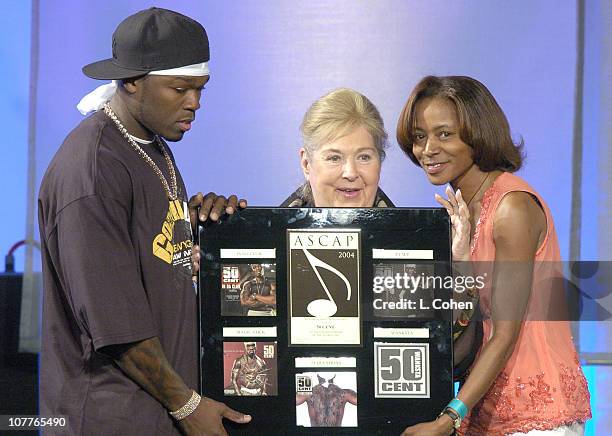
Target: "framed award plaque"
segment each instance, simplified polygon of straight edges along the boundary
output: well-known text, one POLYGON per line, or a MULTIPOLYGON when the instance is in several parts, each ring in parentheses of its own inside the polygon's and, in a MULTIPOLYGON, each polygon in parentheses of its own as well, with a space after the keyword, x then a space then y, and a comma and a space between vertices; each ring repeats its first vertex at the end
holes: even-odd
POLYGON ((450 224, 445 209, 380 208, 364 209, 324 208, 248 208, 200 229, 201 264, 199 282, 201 369, 201 393, 254 417, 247 426, 224 422, 232 434, 331 434, 385 435, 401 433, 406 426, 434 419, 453 396, 452 367, 452 290, 444 286, 450 274, 450 224))
POLYGON ((361 345, 360 298, 360 229, 287 229, 288 250, 287 274, 289 333, 289 345, 302 345, 306 346, 319 345, 361 345))

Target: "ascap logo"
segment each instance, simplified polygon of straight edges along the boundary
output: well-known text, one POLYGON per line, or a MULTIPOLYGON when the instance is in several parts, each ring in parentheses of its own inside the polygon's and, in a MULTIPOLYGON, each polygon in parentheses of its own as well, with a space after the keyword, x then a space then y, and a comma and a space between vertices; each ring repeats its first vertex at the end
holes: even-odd
POLYGON ((339 249, 357 249, 357 239, 354 234, 345 234, 336 231, 334 232, 306 232, 300 233, 296 232, 290 234, 290 248, 293 249, 339 249))
POLYGON ((153 241, 153 254, 168 264, 172 263, 174 252, 184 248, 191 248, 191 241, 186 241, 176 244, 172 244, 175 221, 184 220, 185 216, 182 201, 177 199, 169 201, 169 207, 167 215, 162 226, 161 233, 156 236, 153 241), (189 247, 186 247, 188 242, 189 247))

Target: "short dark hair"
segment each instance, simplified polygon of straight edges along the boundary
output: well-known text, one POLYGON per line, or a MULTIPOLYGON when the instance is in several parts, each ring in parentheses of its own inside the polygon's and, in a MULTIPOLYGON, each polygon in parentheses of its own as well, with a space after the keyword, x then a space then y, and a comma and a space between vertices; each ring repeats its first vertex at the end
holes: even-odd
POLYGON ((412 151, 416 118, 415 113, 416 106, 419 101, 425 98, 431 97, 448 99, 455 105, 459 122, 459 133, 461 140, 473 148, 473 160, 480 170, 487 172, 498 170, 509 172, 514 172, 521 168, 523 160, 522 148, 523 140, 516 144, 512 141, 508 121, 502 110, 491 93, 481 82, 466 76, 447 76, 443 77, 427 76, 418 83, 411 93, 400 115, 397 126, 397 141, 401 148, 415 164, 420 165, 412 151))

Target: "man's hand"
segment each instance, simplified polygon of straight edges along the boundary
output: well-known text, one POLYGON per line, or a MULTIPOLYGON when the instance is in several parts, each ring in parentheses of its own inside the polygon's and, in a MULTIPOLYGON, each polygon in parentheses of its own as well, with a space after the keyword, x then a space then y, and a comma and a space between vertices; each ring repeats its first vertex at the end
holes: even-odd
POLYGON ((216 222, 224 213, 233 214, 238 208, 242 209, 247 207, 247 201, 243 199, 238 200, 236 195, 230 195, 228 199, 224 196, 219 196, 211 191, 205 195, 200 192, 191 197, 188 203, 191 223, 194 231, 196 230, 198 221, 203 222, 209 219, 216 222))
MULTIPOLYGON (((113 358, 121 370, 129 377, 157 400, 168 410, 176 410, 183 406, 190 397, 192 392, 170 365, 166 358, 158 338, 154 337, 139 342, 106 347, 103 349, 105 354, 113 358)), ((251 417, 238 412, 231 409, 224 404, 202 396, 200 403, 193 413, 178 423, 181 429, 186 435, 227 435, 222 424, 222 419, 226 418, 238 423, 250 423, 251 417)))
POLYGON ((198 279, 198 275, 200 267, 200 260, 201 256, 200 251, 200 246, 195 243, 192 247, 191 255, 192 277, 193 282, 197 285, 198 279))
MULTIPOLYGON (((190 198, 188 205, 192 230, 195 234, 198 222, 203 222, 209 219, 216 222, 224 213, 233 214, 236 210, 246 208, 247 206, 247 201, 243 199, 238 200, 236 195, 230 195, 228 199, 224 196, 219 196, 212 192, 205 195, 199 192, 190 198)), ((192 279, 196 284, 200 266, 200 246, 195 244, 192 248, 191 260, 192 266, 192 279)))
POLYGON ((193 413, 178 423, 183 433, 190 436, 194 435, 201 436, 212 436, 227 435, 222 423, 222 419, 225 418, 237 423, 247 423, 251 421, 251 416, 240 413, 230 408, 223 403, 216 401, 206 397, 202 397, 200 403, 193 413))

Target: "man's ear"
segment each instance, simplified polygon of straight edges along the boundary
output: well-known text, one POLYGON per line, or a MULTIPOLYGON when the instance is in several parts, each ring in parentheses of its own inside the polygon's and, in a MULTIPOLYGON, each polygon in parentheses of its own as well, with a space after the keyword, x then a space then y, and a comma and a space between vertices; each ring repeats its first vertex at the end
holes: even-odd
POLYGON ((122 85, 126 92, 130 94, 135 94, 139 89, 143 87, 146 76, 140 76, 135 78, 123 79, 122 81, 122 85))
POLYGON ((300 162, 303 172, 304 176, 306 180, 309 180, 310 167, 311 163, 310 164, 310 159, 306 150, 302 147, 299 152, 300 156, 300 162))

